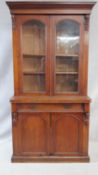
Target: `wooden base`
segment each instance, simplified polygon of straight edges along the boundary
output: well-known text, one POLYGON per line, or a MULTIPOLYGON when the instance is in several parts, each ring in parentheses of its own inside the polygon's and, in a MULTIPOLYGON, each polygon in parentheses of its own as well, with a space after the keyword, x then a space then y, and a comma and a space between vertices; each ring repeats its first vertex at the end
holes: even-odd
POLYGON ((89 162, 90 160, 89 156, 82 156, 78 157, 80 156, 76 157, 57 157, 53 156, 49 157, 47 156, 43 157, 39 157, 25 156, 12 156, 12 159, 11 159, 13 163, 18 162, 18 163, 21 162, 34 162, 35 163, 40 162, 44 163, 42 162, 46 163, 50 162, 48 163, 53 163, 57 162, 55 163, 64 162, 73 162, 71 163, 77 162, 75 163, 79 162, 77 163, 81 162, 79 163, 85 162, 89 162))

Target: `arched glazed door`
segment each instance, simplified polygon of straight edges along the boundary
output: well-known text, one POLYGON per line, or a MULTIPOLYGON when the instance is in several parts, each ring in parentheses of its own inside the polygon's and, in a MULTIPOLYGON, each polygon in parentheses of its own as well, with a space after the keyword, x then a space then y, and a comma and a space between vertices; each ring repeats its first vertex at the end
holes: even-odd
POLYGON ((48 51, 49 29, 49 17, 43 16, 30 15, 30 16, 27 17, 27 16, 24 17, 20 16, 17 21, 19 30, 18 31, 20 42, 21 43, 19 47, 20 47, 19 52, 21 51, 20 56, 21 60, 20 65, 21 63, 20 70, 20 75, 21 79, 19 88, 20 92, 21 93, 29 95, 31 94, 35 95, 39 94, 37 95, 49 94, 49 77, 48 79, 49 73, 49 66, 50 64, 48 62, 48 51))
POLYGON ((53 29, 54 41, 53 46, 54 44, 54 50, 52 53, 53 70, 54 74, 53 79, 54 84, 53 85, 53 90, 54 94, 79 94, 81 90, 80 87, 81 89, 82 77, 80 83, 80 76, 82 76, 82 72, 80 69, 80 63, 82 59, 81 51, 82 49, 82 43, 80 39, 81 39, 83 30, 82 19, 81 17, 67 16, 66 17, 62 16, 54 16, 52 20, 53 29))

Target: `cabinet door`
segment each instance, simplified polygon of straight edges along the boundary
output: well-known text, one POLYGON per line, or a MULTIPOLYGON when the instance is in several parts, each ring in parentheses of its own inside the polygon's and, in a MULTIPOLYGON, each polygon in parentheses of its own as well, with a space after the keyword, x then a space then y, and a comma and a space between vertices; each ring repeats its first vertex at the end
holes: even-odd
POLYGON ((52 132, 53 154, 56 155, 63 155, 67 156, 77 155, 81 154, 81 145, 82 141, 83 125, 82 116, 78 114, 68 114, 64 113, 60 114, 56 113, 52 115, 52 124, 53 124, 52 128, 52 132))
POLYGON ((24 16, 18 16, 17 21, 18 26, 17 29, 19 36, 18 35, 20 42, 20 49, 19 47, 20 56, 21 60, 20 58, 19 65, 17 66, 20 66, 19 73, 20 74, 19 79, 20 84, 19 88, 21 93, 24 93, 29 95, 32 94, 36 94, 40 95, 41 94, 45 94, 49 93, 49 76, 48 49, 48 43, 49 35, 48 37, 49 31, 49 20, 47 16, 42 16, 44 15, 39 16, 27 15, 29 16, 22 15, 24 16))
POLYGON ((16 140, 18 140, 19 148, 21 156, 22 155, 26 155, 37 156, 46 155, 48 154, 48 150, 49 132, 49 116, 48 114, 32 113, 20 113, 18 117, 18 124, 16 132, 18 133, 16 140))
POLYGON ((82 58, 82 53, 81 55, 83 45, 82 41, 83 37, 83 18, 79 16, 54 16, 52 20, 53 40, 55 40, 51 43, 53 43, 54 47, 52 46, 52 55, 53 70, 54 74, 53 79, 53 92, 56 94, 76 94, 80 92, 82 77, 82 72, 80 66, 82 58), (81 75, 81 80, 80 78, 81 75))

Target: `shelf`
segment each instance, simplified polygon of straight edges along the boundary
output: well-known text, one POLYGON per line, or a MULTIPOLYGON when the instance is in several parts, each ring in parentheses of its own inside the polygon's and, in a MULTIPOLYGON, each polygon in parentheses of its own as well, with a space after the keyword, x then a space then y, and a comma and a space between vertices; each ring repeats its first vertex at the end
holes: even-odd
POLYGON ((69 55, 63 54, 59 54, 55 56, 58 57, 66 57, 64 58, 71 57, 79 57, 79 55, 77 54, 67 54, 69 55))
POLYGON ((44 57, 46 56, 44 55, 40 54, 42 55, 37 55, 27 54, 23 54, 23 57, 26 58, 39 57, 37 58, 44 57))
POLYGON ((42 75, 46 73, 44 72, 33 72, 33 70, 31 71, 32 70, 28 71, 30 70, 27 70, 23 71, 23 74, 27 75, 25 74, 30 75, 30 74, 35 75, 40 75, 41 74, 42 75))
POLYGON ((63 75, 61 74, 70 75, 77 75, 79 73, 77 72, 56 72, 56 74, 63 75))

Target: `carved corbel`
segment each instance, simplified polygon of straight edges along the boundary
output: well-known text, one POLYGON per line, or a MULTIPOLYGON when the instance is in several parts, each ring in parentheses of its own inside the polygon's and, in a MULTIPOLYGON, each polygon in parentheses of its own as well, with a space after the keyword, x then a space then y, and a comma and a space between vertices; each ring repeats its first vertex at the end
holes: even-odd
POLYGON ((12 15, 12 28, 15 29, 15 17, 16 16, 12 15))
POLYGON ((90 16, 88 15, 84 15, 84 26, 86 31, 88 31, 89 27, 89 20, 90 16))
POLYGON ((83 123, 84 121, 86 125, 87 124, 89 123, 89 116, 90 116, 89 112, 87 112, 85 108, 85 104, 82 104, 83 114, 83 123))
POLYGON ((90 114, 88 112, 84 112, 83 116, 83 120, 85 123, 86 124, 90 123, 89 122, 89 118, 90 114))
POLYGON ((12 122, 13 126, 16 126, 17 125, 18 117, 17 112, 13 112, 12 115, 12 122))

